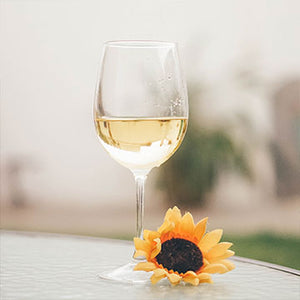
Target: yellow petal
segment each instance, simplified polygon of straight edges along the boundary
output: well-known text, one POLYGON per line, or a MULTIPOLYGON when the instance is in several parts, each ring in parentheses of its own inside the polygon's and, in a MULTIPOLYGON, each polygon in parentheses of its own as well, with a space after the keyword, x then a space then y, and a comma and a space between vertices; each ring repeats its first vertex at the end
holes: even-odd
POLYGON ((203 271, 203 272, 208 273, 218 273, 222 274, 228 272, 228 271, 227 267, 222 264, 210 264, 204 268, 203 271))
POLYGON ((157 267, 154 271, 154 275, 158 277, 160 276, 167 275, 167 273, 164 269, 158 268, 157 267))
POLYGON ((144 229, 143 232, 143 236, 144 240, 148 239, 148 237, 151 231, 146 229, 144 229))
POLYGON ((161 249, 161 242, 159 238, 156 238, 154 241, 156 242, 156 246, 155 246, 154 250, 152 250, 150 258, 151 256, 151 260, 152 259, 158 255, 160 253, 161 249))
POLYGON ((170 282, 175 285, 179 283, 181 281, 182 277, 179 275, 175 273, 170 273, 172 274, 167 274, 167 276, 170 282))
POLYGON ((230 261, 228 260, 222 260, 217 263, 219 263, 225 265, 228 270, 230 271, 234 269, 235 269, 235 265, 230 261))
POLYGON ((151 262, 141 262, 137 264, 134 268, 135 271, 139 271, 140 270, 148 272, 151 271, 155 270, 157 268, 155 264, 151 262))
POLYGON ((199 283, 199 278, 198 278, 196 273, 192 271, 188 271, 184 274, 183 278, 184 277, 183 279, 184 281, 189 283, 193 285, 198 285, 199 283))
POLYGON ((221 229, 216 229, 206 234, 201 240, 198 245, 201 251, 206 252, 211 248, 217 244, 220 240, 222 236, 223 230, 221 229))
POLYGON ((197 274, 195 272, 191 271, 187 271, 184 275, 184 277, 197 277, 197 274))
POLYGON ((196 277, 191 277, 187 276, 189 277, 185 277, 182 279, 186 282, 196 286, 197 285, 199 284, 199 279, 196 277))
POLYGON ((210 263, 207 259, 203 258, 203 265, 205 266, 209 264, 210 263))
POLYGON ((209 284, 213 283, 212 279, 210 278, 211 279, 206 279, 200 280, 200 283, 211 283, 209 284))
POLYGON ((212 278, 211 280, 211 275, 207 273, 201 273, 197 275, 198 279, 199 279, 199 283, 213 283, 212 278))
POLYGON ((169 208, 165 216, 165 220, 169 220, 169 221, 174 223, 174 224, 178 223, 181 219, 181 213, 179 209, 175 206, 174 205, 173 209, 169 208))
POLYGON ((164 219, 165 221, 170 219, 170 218, 173 213, 173 209, 171 208, 169 208, 166 213, 164 219))
POLYGON ((223 255, 227 249, 229 249, 232 245, 232 243, 226 242, 222 242, 212 247, 209 251, 206 256, 208 259, 219 256, 223 255))
POLYGON ((188 212, 182 218, 180 223, 179 228, 181 232, 186 233, 192 234, 194 233, 194 229, 195 227, 192 215, 188 212))
POLYGON ((208 260, 212 263, 218 262, 217 261, 225 259, 230 257, 234 255, 235 253, 234 251, 230 250, 226 250, 224 254, 220 256, 216 257, 213 257, 208 260))
POLYGON ((174 223, 167 220, 160 226, 160 228, 158 230, 159 233, 161 234, 171 231, 174 227, 174 223))
POLYGON ((207 273, 201 273, 197 275, 197 277, 200 281, 200 282, 204 280, 208 280, 211 279, 211 275, 207 273))
POLYGON ((152 284, 155 284, 159 281, 165 277, 166 277, 166 274, 165 274, 161 276, 157 276, 154 274, 153 274, 150 279, 151 279, 152 284))
POLYGON ((150 242, 156 238, 160 237, 160 234, 156 231, 144 230, 143 234, 144 240, 146 240, 150 241, 150 242))
POLYGON ((206 227, 208 218, 207 217, 199 221, 195 227, 195 229, 194 234, 199 241, 200 241, 204 234, 206 230, 206 227))
POLYGON ((135 237, 134 239, 134 243, 136 250, 142 250, 146 252, 149 252, 150 251, 151 247, 150 243, 147 242, 139 238, 135 237))
POLYGON ((136 250, 134 254, 134 258, 136 258, 142 256, 147 257, 148 253, 144 252, 146 251, 140 250, 136 250))
POLYGON ((154 270, 153 271, 153 275, 151 276, 151 280, 152 284, 155 284, 162 279, 167 276, 167 272, 163 269, 158 268, 154 270))

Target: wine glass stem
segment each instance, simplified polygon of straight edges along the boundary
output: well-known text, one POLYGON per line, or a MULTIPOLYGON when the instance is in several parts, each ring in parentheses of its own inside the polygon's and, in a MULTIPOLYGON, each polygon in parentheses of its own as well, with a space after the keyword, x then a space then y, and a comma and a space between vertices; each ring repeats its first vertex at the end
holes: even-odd
POLYGON ((143 238, 143 229, 144 209, 144 190, 145 182, 147 178, 147 175, 135 175, 136 189, 136 208, 137 212, 136 217, 136 237, 143 238))

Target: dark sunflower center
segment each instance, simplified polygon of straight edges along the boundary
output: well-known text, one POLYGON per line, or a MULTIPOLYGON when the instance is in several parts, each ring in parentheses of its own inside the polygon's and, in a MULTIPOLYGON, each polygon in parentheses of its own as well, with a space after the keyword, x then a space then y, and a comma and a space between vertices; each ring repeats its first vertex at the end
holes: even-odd
POLYGON ((187 240, 178 238, 173 238, 166 241, 161 245, 161 251, 156 257, 157 262, 162 265, 165 269, 176 271, 179 273, 184 273, 188 271, 194 271, 194 272, 198 271, 203 264, 203 257, 201 252, 199 248, 193 243, 187 240))

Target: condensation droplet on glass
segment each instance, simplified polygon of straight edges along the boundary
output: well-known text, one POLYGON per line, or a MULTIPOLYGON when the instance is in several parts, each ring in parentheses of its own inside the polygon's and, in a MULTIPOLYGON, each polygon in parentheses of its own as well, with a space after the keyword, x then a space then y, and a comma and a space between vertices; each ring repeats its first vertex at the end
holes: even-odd
POLYGON ((173 79, 172 78, 172 73, 168 73, 167 78, 169 80, 173 79))

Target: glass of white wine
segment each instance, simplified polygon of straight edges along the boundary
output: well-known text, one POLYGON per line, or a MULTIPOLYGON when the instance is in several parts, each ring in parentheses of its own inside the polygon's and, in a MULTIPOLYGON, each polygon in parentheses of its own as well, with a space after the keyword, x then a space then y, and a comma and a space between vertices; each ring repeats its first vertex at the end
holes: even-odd
MULTIPOLYGON (((144 199, 144 185, 148 174, 152 168, 158 167, 172 156, 182 142, 187 128, 188 116, 188 101, 185 81, 180 68, 176 44, 171 42, 151 41, 112 41, 105 42, 99 80, 97 86, 94 108, 94 118, 96 130, 101 143, 110 156, 133 173, 136 184, 136 206, 137 210, 136 229, 136 236, 142 238, 143 234, 144 199)), ((126 265, 100 275, 103 278, 126 282, 144 282, 143 272, 133 272, 133 266, 137 263, 133 261, 126 265)))

